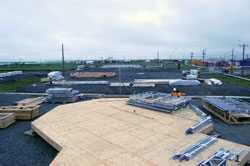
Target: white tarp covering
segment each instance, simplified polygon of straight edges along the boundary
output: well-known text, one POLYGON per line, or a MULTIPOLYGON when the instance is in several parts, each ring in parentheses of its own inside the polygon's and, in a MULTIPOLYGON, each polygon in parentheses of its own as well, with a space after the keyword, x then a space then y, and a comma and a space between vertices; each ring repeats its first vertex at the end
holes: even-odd
POLYGON ((160 84, 169 84, 170 81, 177 81, 182 79, 136 79, 135 78, 134 83, 138 84, 140 83, 147 84, 145 83, 160 84))
POLYGON ((1 73, 0 72, 0 77, 4 77, 18 75, 23 74, 23 72, 21 71, 11 71, 13 72, 1 73))
POLYGON ((222 82, 220 80, 213 78, 212 79, 208 79, 215 85, 222 85, 222 82))
POLYGON ((61 72, 59 71, 54 71, 49 73, 48 72, 48 77, 51 77, 53 81, 54 80, 61 80, 65 78, 63 77, 61 72))
POLYGON ((177 85, 184 86, 191 86, 189 85, 193 86, 191 85, 195 86, 200 85, 200 82, 196 80, 179 80, 177 81, 170 81, 169 84, 171 86, 179 86, 177 85))

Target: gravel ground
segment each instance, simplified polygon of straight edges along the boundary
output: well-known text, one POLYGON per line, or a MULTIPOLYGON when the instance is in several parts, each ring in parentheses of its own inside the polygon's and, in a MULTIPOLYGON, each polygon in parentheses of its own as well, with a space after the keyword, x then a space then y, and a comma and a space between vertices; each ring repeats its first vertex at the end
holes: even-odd
MULTIPOLYGON (((17 121, 6 129, 0 129, 0 166, 42 166, 49 165, 55 157, 57 153, 57 151, 39 136, 33 137, 24 136, 23 133, 31 129, 31 122, 57 106, 56 104, 42 104, 41 111, 39 116, 29 121, 17 121)), ((0 105, 3 106, 13 105, 13 102, 15 102, 25 98, 31 97, 33 96, 21 95, 4 95, 0 94, 0 105)))
MULTIPOLYGON (((15 165, 22 166, 42 166, 47 165, 56 157, 57 151, 39 136, 33 137, 28 137, 23 135, 23 131, 24 132, 31 129, 30 124, 36 118, 30 121, 18 121, 12 125, 5 129, 0 129, 0 166, 11 166, 15 165)), ((216 117, 212 115, 214 126, 214 131, 220 133, 222 138, 227 140, 246 145, 250 146, 250 142, 249 137, 250 125, 228 125, 216 117)), ((11 105, 15 102, 25 98, 32 97, 27 95, 6 95, 0 94, 0 106, 6 106, 11 105)), ((41 109, 41 114, 37 118, 54 108, 59 104, 42 104, 41 109)), ((202 108, 202 101, 199 99, 192 102, 206 113, 211 114, 202 108)))
MULTIPOLYGON (((223 95, 246 96, 250 96, 250 90, 236 85, 225 83, 221 86, 209 86, 204 83, 198 86, 174 86, 182 92, 188 95, 223 95)), ((121 77, 123 82, 129 82, 134 81, 134 79, 182 79, 182 72, 178 70, 149 69, 121 69, 121 77)), ((59 86, 62 87, 72 87, 73 89, 80 90, 81 93, 90 93, 113 94, 120 94, 119 87, 109 87, 109 85, 73 85, 71 86, 59 86)), ((112 82, 119 82, 119 73, 118 69, 110 69, 94 68, 86 71, 91 72, 100 72, 104 71, 109 72, 114 72, 118 75, 113 78, 71 78, 69 74, 75 71, 67 71, 65 74, 65 80, 94 81, 99 81, 106 80, 112 82)), ((122 86, 122 90, 121 94, 130 94, 143 92, 148 91, 155 91, 167 93, 170 93, 174 87, 167 85, 156 85, 156 88, 134 88, 131 86, 126 88, 122 86)), ((34 87, 33 85, 24 87, 18 90, 18 92, 39 93, 44 93, 46 89, 51 87, 47 84, 39 84, 34 87)), ((206 77, 205 73, 202 77, 206 77)))
POLYGON ((207 111, 203 108, 203 101, 200 99, 196 99, 198 100, 193 100, 193 104, 195 105, 207 114, 212 116, 212 120, 214 125, 214 131, 220 134, 221 134, 221 138, 226 140, 249 146, 250 146, 250 125, 229 125, 224 122, 217 117, 211 113, 207 111))

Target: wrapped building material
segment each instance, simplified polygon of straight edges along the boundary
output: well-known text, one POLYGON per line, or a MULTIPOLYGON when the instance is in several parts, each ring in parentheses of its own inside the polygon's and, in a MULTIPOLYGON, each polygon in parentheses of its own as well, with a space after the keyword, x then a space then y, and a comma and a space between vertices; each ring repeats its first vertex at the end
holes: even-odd
POLYGON ((176 81, 170 81, 169 84, 171 86, 195 86, 200 85, 200 82, 196 80, 180 80, 176 81))
POLYGON ((49 73, 48 72, 48 77, 51 77, 53 81, 54 80, 61 80, 65 78, 63 77, 61 72, 59 71, 54 71, 49 73))
POLYGON ((79 95, 79 91, 77 90, 72 90, 72 88, 49 88, 51 89, 47 89, 46 92, 49 95, 46 98, 46 102, 53 102, 51 103, 60 102, 64 103, 71 102, 75 102, 82 98, 82 97, 83 96, 79 95))

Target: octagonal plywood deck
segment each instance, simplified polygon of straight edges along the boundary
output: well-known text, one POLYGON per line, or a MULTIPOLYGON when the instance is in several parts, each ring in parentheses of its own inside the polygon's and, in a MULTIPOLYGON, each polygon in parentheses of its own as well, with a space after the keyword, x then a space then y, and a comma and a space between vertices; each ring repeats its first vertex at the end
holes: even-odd
MULTIPOLYGON (((249 147, 219 139, 220 140, 189 161, 180 162, 170 159, 173 155, 181 151, 201 139, 207 136, 201 133, 196 133, 192 135, 185 136, 185 130, 200 119, 195 113, 188 108, 179 110, 172 114, 165 113, 128 105, 124 102, 128 99, 97 99, 78 103, 63 105, 57 107, 32 123, 32 128, 42 137, 60 152, 51 164, 53 166, 89 166, 87 165, 96 166, 102 165, 111 166, 131 166, 129 165, 140 166, 185 165, 189 166, 197 164, 221 147, 229 150, 235 152, 241 148, 245 149, 244 153, 240 156, 241 164, 250 156, 249 147)), ((228 162, 229 165, 236 165, 236 162, 228 162)))

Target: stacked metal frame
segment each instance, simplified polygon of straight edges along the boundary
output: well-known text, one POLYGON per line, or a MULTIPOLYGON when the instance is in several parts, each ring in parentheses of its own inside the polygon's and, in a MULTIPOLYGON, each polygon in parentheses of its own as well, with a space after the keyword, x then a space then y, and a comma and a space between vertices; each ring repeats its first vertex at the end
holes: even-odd
POLYGON ((224 98, 226 97, 221 98, 217 98, 213 97, 215 98, 204 98, 203 100, 208 103, 216 107, 222 111, 223 111, 230 114, 238 114, 245 113, 250 114, 250 103, 237 99, 229 98, 224 98))
POLYGON ((218 150, 210 156, 205 159, 200 163, 196 166, 226 166, 226 161, 228 157, 230 154, 229 150, 224 150, 224 148, 222 148, 218 150))
POLYGON ((146 93, 142 93, 133 95, 130 96, 128 102, 127 100, 127 104, 143 107, 165 112, 169 112, 170 113, 176 110, 184 107, 188 105, 191 101, 191 100, 192 99, 183 97, 179 98, 171 96, 172 95, 156 92, 144 92, 146 93))
POLYGON ((187 161, 194 157, 199 153, 212 144, 216 141, 217 141, 217 136, 209 136, 207 137, 203 139, 202 139, 195 144, 186 149, 179 153, 173 156, 172 159, 176 160, 177 159, 178 159, 180 163, 181 161, 185 160, 187 161))

